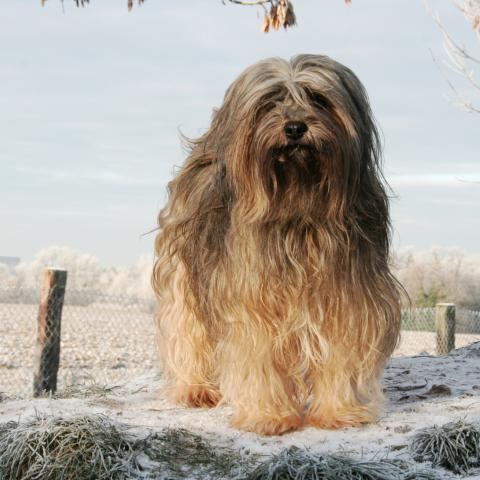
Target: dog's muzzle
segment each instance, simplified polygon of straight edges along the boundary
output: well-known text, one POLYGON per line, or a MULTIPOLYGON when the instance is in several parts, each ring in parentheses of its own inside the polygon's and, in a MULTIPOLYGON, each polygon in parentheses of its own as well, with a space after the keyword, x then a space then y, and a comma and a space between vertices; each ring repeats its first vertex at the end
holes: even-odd
POLYGON ((301 139, 308 130, 308 126, 304 122, 298 121, 288 121, 284 126, 284 131, 287 139, 293 141, 297 141, 301 139))

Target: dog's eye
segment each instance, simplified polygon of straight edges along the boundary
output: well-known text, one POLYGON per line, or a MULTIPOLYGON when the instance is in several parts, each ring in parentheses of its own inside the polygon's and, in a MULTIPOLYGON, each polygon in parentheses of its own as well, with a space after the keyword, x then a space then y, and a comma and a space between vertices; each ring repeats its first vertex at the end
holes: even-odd
POLYGON ((278 104, 276 103, 282 102, 284 99, 286 94, 285 93, 282 89, 275 89, 262 97, 259 103, 267 107, 273 108, 278 104))
POLYGON ((280 95, 272 95, 267 96, 263 97, 259 103, 256 113, 257 113, 257 118, 260 118, 267 114, 270 111, 274 110, 281 99, 280 95))
POLYGON ((309 93, 309 98, 312 103, 318 108, 322 109, 326 109, 329 108, 330 104, 328 100, 322 95, 318 93, 310 92, 309 93))

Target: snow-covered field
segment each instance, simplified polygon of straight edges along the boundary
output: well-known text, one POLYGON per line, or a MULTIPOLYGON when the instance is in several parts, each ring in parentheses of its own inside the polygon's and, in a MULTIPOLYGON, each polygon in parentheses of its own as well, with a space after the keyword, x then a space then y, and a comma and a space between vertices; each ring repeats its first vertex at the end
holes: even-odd
MULTIPOLYGON (((412 435, 421 428, 444 424, 456 419, 464 419, 470 422, 480 422, 480 342, 440 357, 424 356, 392 358, 384 378, 384 387, 389 401, 377 423, 366 427, 331 431, 306 428, 278 437, 264 437, 232 429, 229 425, 231 410, 228 406, 211 409, 195 409, 181 408, 170 403, 162 393, 162 379, 157 375, 144 375, 101 395, 86 396, 82 394, 69 398, 25 400, 8 400, 0 403, 0 424, 12 420, 26 420, 39 412, 61 416, 101 413, 130 425, 141 435, 166 427, 183 427, 201 435, 215 445, 227 445, 239 451, 244 455, 275 453, 288 446, 307 447, 316 453, 335 453, 342 452, 350 457, 368 459, 399 458, 410 459, 407 446, 412 435)), ((472 475, 464 478, 480 478, 472 475)))
MULTIPOLYGON (((122 382, 142 374, 155 371, 156 361, 153 318, 151 314, 137 305, 127 306, 119 306, 104 304, 94 304, 87 306, 65 306, 63 310, 61 332, 61 359, 59 373, 59 389, 69 384, 89 380, 104 383, 122 382)), ((31 392, 34 347, 36 339, 36 322, 38 305, 12 304, 0 304, 0 391, 12 395, 22 395, 31 392)))
POLYGON ((37 305, 2 304, 0 310, 0 424, 12 420, 23 421, 39 413, 62 416, 102 413, 129 425, 140 435, 167 427, 181 427, 198 434, 214 445, 227 446, 240 452, 242 456, 276 453, 289 446, 307 447, 313 452, 323 454, 342 453, 354 458, 373 459, 409 459, 408 444, 412 435, 420 429, 446 423, 456 419, 480 423, 480 346, 480 335, 456 334, 456 347, 469 346, 442 357, 435 356, 435 334, 430 332, 404 331, 398 348, 385 373, 384 386, 389 401, 377 423, 363 428, 328 431, 307 428, 279 437, 267 438, 229 428, 229 418, 232 412, 228 406, 210 410, 181 408, 170 403, 162 393, 162 379, 156 372, 154 329, 151 313, 137 305, 127 306, 100 304, 85 306, 66 306, 63 313, 61 364, 59 375, 59 399, 31 399, 33 359, 32 355, 36 334, 37 305), (111 390, 75 388, 66 389, 70 384, 87 384, 112 385, 111 390))
MULTIPOLYGON (((61 339, 61 366, 59 372, 59 390, 67 385, 84 381, 91 381, 103 383, 121 383, 144 374, 155 373, 157 365, 155 351, 154 329, 152 314, 140 305, 116 305, 99 303, 86 306, 65 306, 63 313, 61 339)), ((27 395, 31 392, 32 384, 33 354, 36 335, 36 318, 38 309, 37 305, 1 303, 0 308, 0 391, 9 396, 27 395)), ((431 332, 415 331, 403 331, 400 344, 393 356, 411 356, 426 352, 435 355, 435 334, 431 332)), ((480 335, 456 334, 456 348, 461 347, 480 340, 480 335)))

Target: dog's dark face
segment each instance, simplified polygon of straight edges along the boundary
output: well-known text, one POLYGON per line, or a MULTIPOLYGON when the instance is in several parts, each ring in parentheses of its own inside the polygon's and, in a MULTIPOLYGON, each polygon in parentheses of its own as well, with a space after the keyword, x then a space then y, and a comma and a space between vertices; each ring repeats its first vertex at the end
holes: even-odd
POLYGON ((347 68, 325 56, 301 55, 288 62, 278 59, 264 60, 245 70, 227 91, 224 103, 214 118, 210 132, 216 154, 225 160, 227 175, 238 197, 243 197, 256 216, 262 215, 274 219, 313 212, 317 216, 328 211, 345 209, 347 203, 352 202, 367 171, 378 167, 378 138, 365 91, 358 78, 347 68))
POLYGON ((331 136, 338 137, 340 125, 336 125, 336 119, 333 106, 324 95, 304 90, 296 90, 302 97, 296 98, 284 87, 279 86, 276 96, 270 97, 264 106, 258 113, 256 120, 257 127, 252 136, 251 157, 256 157, 262 172, 261 176, 265 183, 265 187, 270 197, 281 203, 281 199, 289 196, 296 190, 295 195, 305 194, 309 190, 313 188, 320 190, 326 178, 328 166, 328 158, 334 156, 335 141, 331 136))

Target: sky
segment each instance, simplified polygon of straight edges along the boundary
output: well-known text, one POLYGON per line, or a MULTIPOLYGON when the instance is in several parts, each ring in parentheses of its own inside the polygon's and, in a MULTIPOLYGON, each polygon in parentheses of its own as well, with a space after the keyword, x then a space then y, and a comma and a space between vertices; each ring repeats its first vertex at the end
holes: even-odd
MULTIPOLYGON (((385 174, 394 191, 391 200, 394 248, 409 247, 424 249, 434 246, 453 247, 480 254, 480 115, 466 113, 446 98, 451 94, 446 75, 461 89, 463 82, 439 66, 442 56, 442 35, 422 0, 391 2, 383 0, 353 0, 349 6, 341 0, 293 0, 299 27, 263 35, 259 8, 224 4, 219 0, 148 0, 128 13, 125 0, 91 0, 87 7, 77 9, 72 1, 48 0, 43 8, 39 1, 2 2, 0 21, 0 235, 0 255, 18 256, 29 261, 40 249, 53 245, 69 246, 97 256, 106 265, 130 265, 143 253, 153 253, 154 234, 142 235, 156 227, 156 217, 166 198, 165 186, 185 157, 179 134, 195 137, 207 130, 213 108, 220 105, 226 88, 246 66, 268 56, 288 57, 300 53, 326 54, 350 67, 364 83, 383 134, 385 149, 385 174)), ((470 26, 448 0, 429 0, 454 38, 479 49, 470 26)))

